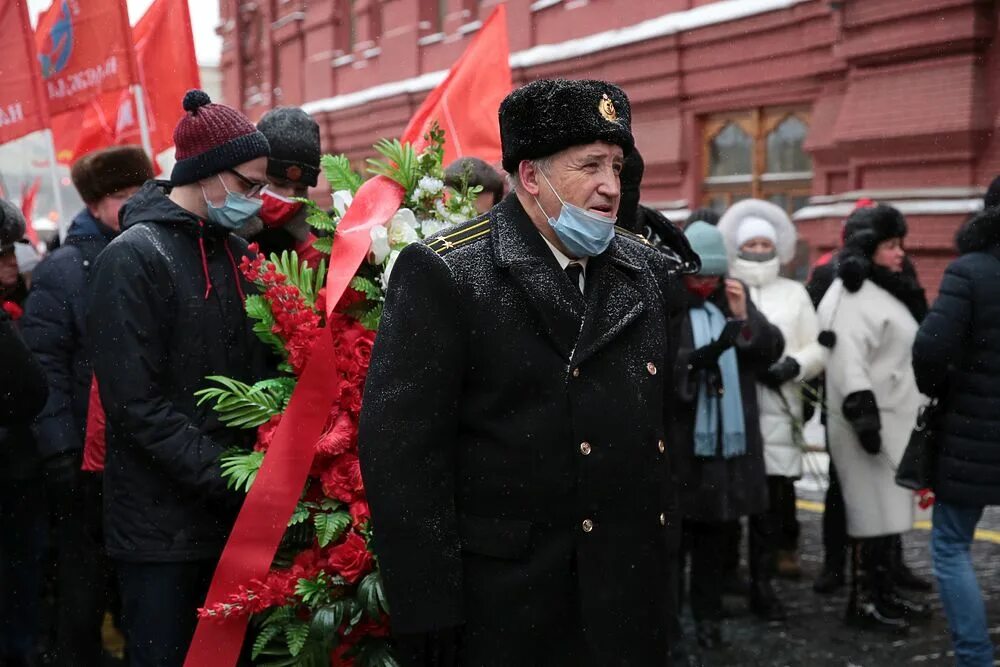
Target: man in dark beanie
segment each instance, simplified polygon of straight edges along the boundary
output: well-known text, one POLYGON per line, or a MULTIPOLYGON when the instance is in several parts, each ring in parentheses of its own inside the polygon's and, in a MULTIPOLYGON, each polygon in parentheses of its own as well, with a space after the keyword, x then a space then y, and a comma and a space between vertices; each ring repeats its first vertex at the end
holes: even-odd
POLYGON ((218 456, 230 447, 252 447, 254 432, 225 427, 211 407, 197 405, 196 390, 206 387, 206 376, 221 375, 252 383, 268 371, 267 351, 254 334, 243 305, 253 288, 238 271, 239 260, 248 254, 246 242, 233 234, 261 211, 260 191, 265 187, 269 142, 243 114, 229 107, 212 103, 207 93, 189 90, 182 103, 186 112, 173 132, 178 157, 169 182, 148 182, 122 207, 122 233, 102 252, 91 272, 87 332, 101 401, 106 412, 105 544, 118 573, 130 665, 181 666, 195 627, 197 608, 202 605, 216 564, 240 506, 241 496, 225 487, 218 456))
POLYGON ((512 92, 499 108, 504 167, 516 185, 513 192, 485 215, 405 248, 395 265, 367 380, 359 434, 359 450, 398 654, 404 667, 431 665, 665 665, 667 658, 669 534, 677 516, 665 424, 674 354, 668 335, 672 304, 662 296, 673 293, 679 265, 640 238, 617 227, 622 163, 634 147, 629 100, 621 89, 604 81, 538 80, 512 92))
POLYGON ((501 201, 504 195, 504 187, 503 178, 493 167, 483 160, 475 157, 464 157, 455 161, 445 169, 445 184, 459 191, 465 184, 471 187, 482 187, 477 199, 476 206, 478 213, 484 213, 501 201))
POLYGON ((268 140, 272 150, 267 165, 268 186, 261 194, 263 204, 259 218, 243 237, 257 244, 265 256, 287 250, 296 250, 300 257, 312 257, 319 254, 311 247, 315 237, 306 221, 307 209, 295 199, 308 197, 308 188, 316 186, 320 172, 320 129, 316 121, 299 108, 278 107, 265 114, 258 123, 257 128, 268 140))
POLYGON ((145 152, 138 146, 120 146, 97 151, 78 160, 71 168, 71 178, 85 205, 72 222, 64 243, 36 268, 22 326, 26 340, 46 372, 50 389, 48 402, 34 425, 52 522, 56 570, 56 648, 58 665, 99 665, 101 654, 101 625, 112 583, 100 538, 102 511, 100 475, 80 470, 92 371, 86 340, 87 287, 91 269, 98 255, 119 232, 119 209, 155 172, 145 152))

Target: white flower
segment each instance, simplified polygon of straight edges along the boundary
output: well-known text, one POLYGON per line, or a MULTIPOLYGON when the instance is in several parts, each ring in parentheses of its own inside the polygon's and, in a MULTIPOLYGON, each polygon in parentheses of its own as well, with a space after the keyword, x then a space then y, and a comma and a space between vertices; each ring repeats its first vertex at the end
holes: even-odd
POLYGON ((444 184, 442 180, 429 176, 423 176, 418 183, 419 188, 429 194, 434 195, 442 192, 444 188, 444 184))
POLYGON ((388 226, 388 238, 390 246, 395 247, 412 243, 418 241, 420 238, 416 231, 418 224, 413 211, 407 208, 400 208, 391 220, 388 226))
POLYGON ((388 230, 383 226, 379 225, 374 227, 370 230, 371 244, 369 254, 369 263, 377 265, 382 264, 390 254, 391 249, 389 243, 388 230))
POLYGON ((333 207, 338 214, 338 218, 342 218, 353 201, 353 197, 349 190, 341 190, 333 193, 333 207))
POLYGON ((421 201, 425 194, 419 186, 418 188, 414 189, 410 197, 411 201, 419 203, 421 201))
POLYGON ((400 253, 400 250, 394 250, 390 253, 388 261, 383 271, 381 278, 381 282, 383 289, 387 289, 388 287, 390 276, 392 270, 400 253))
POLYGON ((424 220, 422 223, 422 230, 425 238, 432 236, 449 225, 437 219, 431 218, 424 220))

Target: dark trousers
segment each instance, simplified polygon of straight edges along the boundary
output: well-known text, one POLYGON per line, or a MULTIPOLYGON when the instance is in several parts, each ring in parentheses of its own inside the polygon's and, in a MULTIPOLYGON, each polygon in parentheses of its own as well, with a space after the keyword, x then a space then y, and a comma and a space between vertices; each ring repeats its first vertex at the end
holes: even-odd
POLYGON ((780 550, 787 551, 797 551, 800 529, 797 518, 796 495, 794 479, 788 477, 774 476, 768 476, 769 505, 768 514, 776 531, 775 540, 775 547, 780 550))
POLYGON ((690 574, 689 597, 692 613, 696 622, 717 621, 721 620, 723 615, 723 575, 726 564, 727 531, 731 531, 730 524, 722 522, 706 522, 684 521, 680 572, 682 578, 685 560, 690 559, 690 574))
POLYGON ((65 667, 99 665, 101 660, 101 626, 104 614, 111 606, 112 583, 110 565, 104 551, 102 533, 102 479, 99 473, 80 471, 78 452, 45 463, 43 474, 52 528, 52 540, 55 553, 55 664, 65 667))
POLYGON ((119 580, 128 659, 130 667, 180 667, 183 663, 197 623, 196 609, 203 606, 216 563, 212 561, 167 563, 141 563, 117 561, 115 565, 119 580))
POLYGON ((822 519, 822 527, 824 550, 824 568, 828 571, 843 573, 846 567, 849 542, 846 527, 846 510, 838 474, 831 457, 829 465, 829 484, 825 499, 825 507, 822 519))
POLYGON ((6 659, 12 664, 31 664, 36 655, 40 629, 40 600, 42 596, 42 562, 44 547, 44 499, 38 479, 2 479, 0 485, 0 588, 0 664, 6 659))

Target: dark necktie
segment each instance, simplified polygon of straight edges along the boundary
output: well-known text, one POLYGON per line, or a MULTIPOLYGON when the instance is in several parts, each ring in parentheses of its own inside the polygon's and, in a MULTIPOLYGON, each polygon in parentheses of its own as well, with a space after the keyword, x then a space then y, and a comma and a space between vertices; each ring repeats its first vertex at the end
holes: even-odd
POLYGON ((572 262, 566 266, 565 271, 572 285, 582 292, 583 290, 581 286, 581 279, 585 273, 582 265, 576 262, 572 262))

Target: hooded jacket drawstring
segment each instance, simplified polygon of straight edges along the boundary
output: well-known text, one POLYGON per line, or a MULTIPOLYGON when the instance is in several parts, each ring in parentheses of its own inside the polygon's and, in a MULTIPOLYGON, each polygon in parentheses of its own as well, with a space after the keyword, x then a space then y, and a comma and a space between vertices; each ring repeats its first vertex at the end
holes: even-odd
MULTIPOLYGON (((204 222, 199 222, 199 232, 198 241, 201 257, 204 278, 206 287, 204 299, 207 300, 212 289, 212 285, 210 277, 207 256, 204 241, 204 222)), ((232 269, 237 291, 243 303, 247 301, 241 282, 241 276, 234 256, 230 246, 228 240, 224 240, 224 246, 232 269)))
POLYGON ((204 241, 204 222, 199 221, 199 230, 198 241, 201 257, 202 266, 206 289, 205 290, 204 299, 208 300, 212 287, 209 271, 207 256, 204 241))
POLYGON ((242 302, 245 304, 246 300, 246 297, 241 284, 241 275, 240 273, 229 243, 227 239, 224 243, 225 247, 232 269, 237 290, 242 302))

